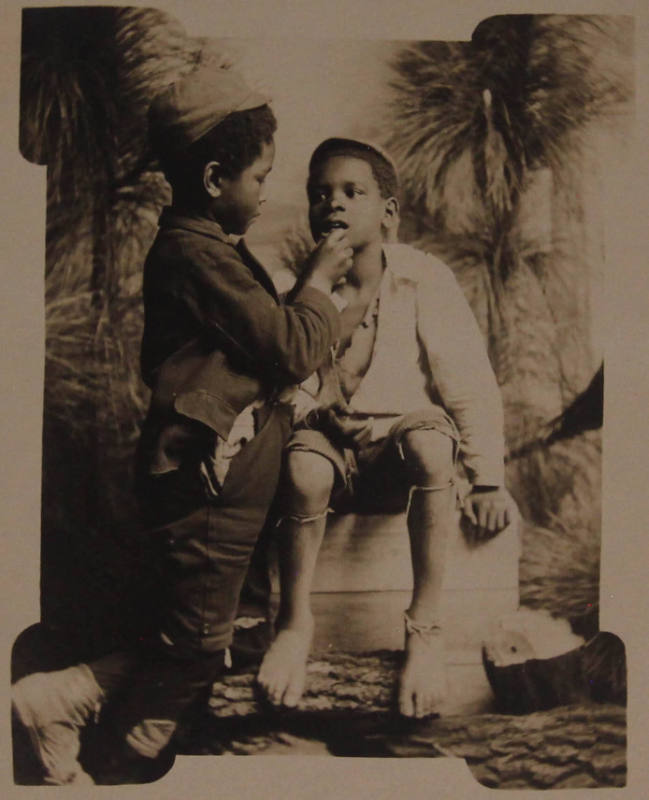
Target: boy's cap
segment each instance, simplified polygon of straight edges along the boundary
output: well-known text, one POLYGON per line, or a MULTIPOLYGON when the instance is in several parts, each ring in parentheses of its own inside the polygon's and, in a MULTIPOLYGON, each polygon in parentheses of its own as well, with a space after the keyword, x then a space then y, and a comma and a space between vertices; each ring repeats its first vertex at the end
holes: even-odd
POLYGON ((309 164, 309 172, 314 165, 325 157, 330 153, 334 153, 339 150, 353 149, 370 151, 377 155, 390 165, 396 175, 398 174, 392 157, 379 145, 368 140, 363 140, 346 137, 332 137, 323 141, 317 146, 312 155, 309 164))
POLYGON ((195 142, 234 112, 260 107, 269 103, 269 98, 249 87, 238 73, 232 70, 207 64, 197 69, 167 87, 154 98, 148 112, 149 130, 158 145, 168 152, 183 150, 195 142))

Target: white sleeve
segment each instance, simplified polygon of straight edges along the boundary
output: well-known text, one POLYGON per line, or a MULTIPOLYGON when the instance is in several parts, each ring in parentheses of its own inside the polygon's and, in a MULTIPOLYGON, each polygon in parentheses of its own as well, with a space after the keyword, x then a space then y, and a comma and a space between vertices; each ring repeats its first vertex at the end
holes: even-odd
POLYGON ((489 360, 482 335, 472 311, 450 269, 436 259, 430 257, 430 268, 426 269, 418 284, 417 301, 417 318, 418 332, 427 356, 432 379, 445 407, 453 418, 460 433, 463 462, 473 484, 504 485, 504 425, 502 400, 497 382, 489 360))

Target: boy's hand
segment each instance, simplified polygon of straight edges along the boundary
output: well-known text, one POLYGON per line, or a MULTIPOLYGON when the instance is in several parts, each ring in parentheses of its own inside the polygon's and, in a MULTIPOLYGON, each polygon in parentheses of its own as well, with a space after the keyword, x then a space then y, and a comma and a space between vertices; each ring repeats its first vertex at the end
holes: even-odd
POLYGON ((346 231, 342 229, 333 229, 330 233, 322 238, 318 243, 307 260, 306 267, 307 277, 305 283, 321 290, 328 294, 332 288, 349 270, 353 263, 353 251, 349 244, 346 231))
POLYGON ((491 489, 479 491, 472 490, 464 500, 463 509, 464 514, 472 524, 472 535, 476 541, 485 540, 493 537, 517 519, 519 514, 515 501, 504 487, 495 487, 491 489))
POLYGON ((300 387, 300 386, 293 387, 292 395, 288 401, 293 407, 293 425, 306 419, 310 412, 317 408, 317 401, 311 394, 300 387))

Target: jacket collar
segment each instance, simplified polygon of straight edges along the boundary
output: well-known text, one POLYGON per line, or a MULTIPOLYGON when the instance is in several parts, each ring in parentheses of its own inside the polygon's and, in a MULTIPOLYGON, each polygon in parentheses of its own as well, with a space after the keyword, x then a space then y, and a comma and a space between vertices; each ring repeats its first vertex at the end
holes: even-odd
POLYGON ((277 302, 279 298, 273 282, 263 266, 252 254, 241 237, 226 234, 218 222, 199 216, 179 213, 169 206, 163 209, 159 222, 160 228, 180 228, 213 238, 235 248, 246 265, 251 271, 257 280, 277 302))
POLYGON ((177 212, 172 207, 168 206, 162 210, 158 225, 162 228, 181 228, 210 237, 231 245, 236 246, 239 238, 225 233, 219 223, 202 216, 186 213, 177 212))
POLYGON ((275 300, 279 302, 277 291, 271 277, 264 267, 251 252, 248 248, 242 236, 235 246, 235 248, 245 263, 258 281, 275 300))

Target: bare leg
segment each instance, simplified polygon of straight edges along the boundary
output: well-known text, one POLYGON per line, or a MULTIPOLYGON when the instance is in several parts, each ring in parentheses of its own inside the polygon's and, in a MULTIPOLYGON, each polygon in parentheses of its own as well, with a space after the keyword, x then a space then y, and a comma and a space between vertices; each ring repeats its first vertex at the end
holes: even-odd
POLYGON ((311 452, 295 451, 288 454, 285 477, 290 513, 282 519, 278 527, 278 547, 280 582, 280 606, 276 622, 277 634, 262 663, 258 676, 258 682, 272 703, 292 707, 297 704, 303 692, 306 678, 306 664, 312 640, 314 623, 310 605, 310 596, 317 558, 325 530, 327 509, 334 478, 333 466, 326 458, 311 452))
POLYGON ((439 711, 446 696, 445 646, 440 617, 440 607, 444 576, 448 535, 454 518, 455 489, 452 483, 454 473, 451 439, 435 431, 412 431, 404 437, 404 450, 407 460, 413 466, 416 483, 412 490, 407 522, 410 539, 413 573, 413 591, 411 603, 406 615, 405 662, 400 676, 398 699, 400 712, 406 716, 422 717, 439 711))

